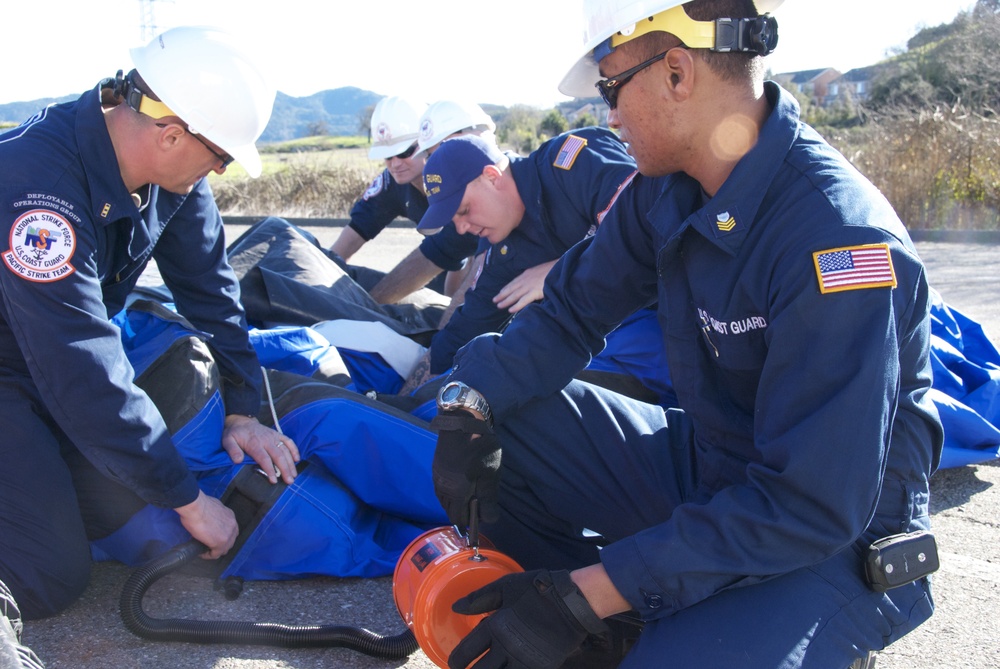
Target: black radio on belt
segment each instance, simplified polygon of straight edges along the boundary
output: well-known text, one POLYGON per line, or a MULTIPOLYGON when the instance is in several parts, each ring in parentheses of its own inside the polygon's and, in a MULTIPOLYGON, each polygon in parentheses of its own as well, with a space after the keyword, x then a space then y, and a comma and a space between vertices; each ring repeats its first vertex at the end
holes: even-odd
POLYGON ((879 539, 869 546, 865 564, 867 581, 875 591, 882 592, 907 584, 932 573, 939 568, 939 560, 935 538, 930 532, 921 531, 895 535, 879 539))

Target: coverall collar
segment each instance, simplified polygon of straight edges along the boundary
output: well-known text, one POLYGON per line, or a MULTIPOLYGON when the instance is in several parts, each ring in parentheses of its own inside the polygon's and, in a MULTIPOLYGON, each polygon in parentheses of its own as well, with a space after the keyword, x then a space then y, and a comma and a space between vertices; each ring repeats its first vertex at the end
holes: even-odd
MULTIPOLYGON (((799 107, 795 99, 771 81, 765 83, 765 94, 772 109, 762 128, 756 144, 738 163, 715 196, 696 206, 676 233, 691 227, 720 249, 733 256, 738 254, 755 219, 762 201, 799 132, 799 107)), ((701 191, 695 181, 684 175, 678 175, 677 187, 701 191)), ((662 220, 665 205, 662 196, 650 212, 651 220, 662 220)), ((684 211, 673 214, 684 216, 684 211)))
POLYGON ((510 174, 513 179, 524 206, 524 214, 520 223, 516 229, 527 238, 536 243, 543 243, 548 234, 543 223, 547 220, 547 216, 542 197, 542 185, 534 161, 517 156, 510 157, 510 174))
POLYGON ((93 209, 91 213, 94 221, 104 225, 127 216, 137 223, 141 220, 139 212, 122 179, 117 156, 108 131, 101 105, 101 89, 99 85, 94 90, 81 97, 79 112, 76 116, 76 136, 87 179, 93 209))

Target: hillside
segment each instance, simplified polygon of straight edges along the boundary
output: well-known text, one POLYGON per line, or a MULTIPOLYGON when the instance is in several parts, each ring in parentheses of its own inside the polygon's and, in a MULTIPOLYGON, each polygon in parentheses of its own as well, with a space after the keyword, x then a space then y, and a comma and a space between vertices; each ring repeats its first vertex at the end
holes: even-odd
POLYGON ((322 91, 306 97, 292 97, 278 91, 271 119, 259 141, 266 142, 284 141, 314 134, 345 135, 358 135, 365 109, 376 104, 384 95, 354 87, 343 87, 335 89, 322 91))
MULTIPOLYGON (((366 109, 373 106, 383 95, 354 87, 343 87, 324 91, 305 97, 294 97, 278 92, 271 119, 260 139, 262 143, 283 141, 314 134, 345 135, 359 135, 360 120, 366 109)), ((58 98, 45 98, 31 101, 0 104, 0 122, 19 124, 49 104, 74 100, 78 95, 68 95, 58 98)))
POLYGON ((16 102, 4 104, 0 104, 0 124, 8 123, 19 124, 32 116, 41 109, 51 104, 69 101, 77 98, 79 95, 67 95, 57 98, 44 98, 32 101, 16 102))

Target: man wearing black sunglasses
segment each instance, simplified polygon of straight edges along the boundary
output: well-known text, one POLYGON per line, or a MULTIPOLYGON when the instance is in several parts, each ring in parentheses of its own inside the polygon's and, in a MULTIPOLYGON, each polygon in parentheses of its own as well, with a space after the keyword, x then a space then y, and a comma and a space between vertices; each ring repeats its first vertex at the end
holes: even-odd
MULTIPOLYGON (((451 293, 458 282, 450 283, 442 272, 457 273, 466 265, 466 259, 474 254, 479 245, 476 236, 460 234, 450 225, 437 235, 428 236, 405 258, 386 275, 346 264, 363 245, 372 240, 397 217, 407 218, 415 223, 419 222, 427 208, 427 200, 423 191, 422 170, 428 153, 419 147, 420 131, 428 113, 437 108, 399 96, 391 96, 380 100, 372 114, 370 159, 384 160, 385 168, 351 209, 350 220, 329 250, 344 262, 343 267, 380 304, 396 303, 426 285, 443 294, 451 293)), ((457 119, 450 119, 453 132, 465 131, 467 124, 453 125, 457 119)), ((489 129, 485 126, 469 129, 479 131, 489 129)), ((479 110, 491 125, 489 117, 479 110)))
POLYGON ((52 615, 69 605, 86 588, 90 565, 89 541, 109 535, 146 503, 176 511, 185 530, 207 547, 206 558, 217 558, 232 548, 238 530, 233 511, 201 492, 151 399, 134 384, 134 372, 126 360, 119 329, 108 320, 121 311, 148 262, 154 260, 179 312, 208 337, 221 371, 225 419, 221 445, 236 463, 252 457, 273 481, 293 482, 298 455, 295 443, 257 422, 261 380, 259 363, 249 341, 237 280, 226 260, 222 220, 205 178, 209 172, 223 173, 235 159, 255 178, 262 170, 255 144, 270 116, 275 94, 243 47, 220 29, 183 27, 170 30, 131 52, 136 69, 106 80, 74 102, 48 107, 18 127, 0 135, 0 259, 0 409, 5 427, 0 449, 5 465, 0 471, 0 577, 11 588, 26 619, 52 615))
POLYGON ((608 122, 628 144, 639 170, 589 244, 575 246, 552 268, 542 302, 524 309, 501 336, 480 336, 460 351, 438 399, 440 428, 433 475, 438 496, 454 524, 465 528, 478 509, 484 534, 528 571, 500 579, 454 603, 453 610, 470 615, 490 613, 451 653, 450 668, 585 666, 564 662, 589 635, 607 635, 604 619, 628 612, 644 624, 640 638, 620 667, 802 668, 843 669, 908 633, 934 612, 929 575, 938 563, 929 529, 929 478, 941 459, 942 427, 931 397, 929 290, 925 271, 903 225, 883 196, 813 130, 801 122, 795 98, 764 78, 762 59, 777 43, 775 0, 585 0, 585 51, 559 88, 576 97, 598 90, 611 106, 608 122), (570 380, 600 349, 614 323, 655 301, 680 410, 662 410, 570 380))

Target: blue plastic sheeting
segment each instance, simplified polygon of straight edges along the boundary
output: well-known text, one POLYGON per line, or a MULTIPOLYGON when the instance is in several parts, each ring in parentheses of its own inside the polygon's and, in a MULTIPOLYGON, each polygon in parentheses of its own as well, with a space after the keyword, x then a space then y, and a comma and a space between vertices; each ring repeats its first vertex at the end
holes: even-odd
MULTIPOLYGON (((221 574, 249 579, 283 579, 317 575, 363 577, 389 575, 406 545, 429 528, 447 524, 447 519, 434 494, 430 472, 436 437, 425 424, 401 412, 381 411, 377 404, 335 386, 296 376, 283 378, 285 386, 321 388, 322 392, 290 409, 285 405, 279 415, 282 432, 296 441, 303 459, 310 463, 280 495, 221 574)), ((202 409, 173 434, 176 445, 198 475, 200 487, 208 494, 219 498, 242 467, 256 465, 234 465, 220 445, 224 415, 217 390, 197 399, 202 409)), ((130 565, 142 564, 190 538, 173 511, 147 506, 109 537, 91 543, 94 560, 114 559, 130 565)), ((140 375, 180 340, 204 337, 183 320, 162 310, 152 313, 134 309, 116 318, 127 354, 140 375)), ((322 352, 302 342, 316 342, 298 328, 285 328, 281 334, 295 354, 273 357, 303 373, 323 359, 322 352)), ((274 337, 257 337, 258 342, 274 343, 274 337)))
POLYGON ((337 352, 324 337, 310 327, 274 327, 266 330, 251 328, 249 332, 250 341, 256 351, 261 367, 276 369, 311 377, 329 358, 337 356, 337 352))
POLYGON ((1000 456, 1000 357, 1000 353, 987 337, 979 324, 944 303, 940 296, 935 293, 931 309, 932 336, 931 347, 931 360, 933 372, 933 387, 932 396, 938 408, 945 431, 945 441, 940 468, 958 467, 995 459, 1000 456))

